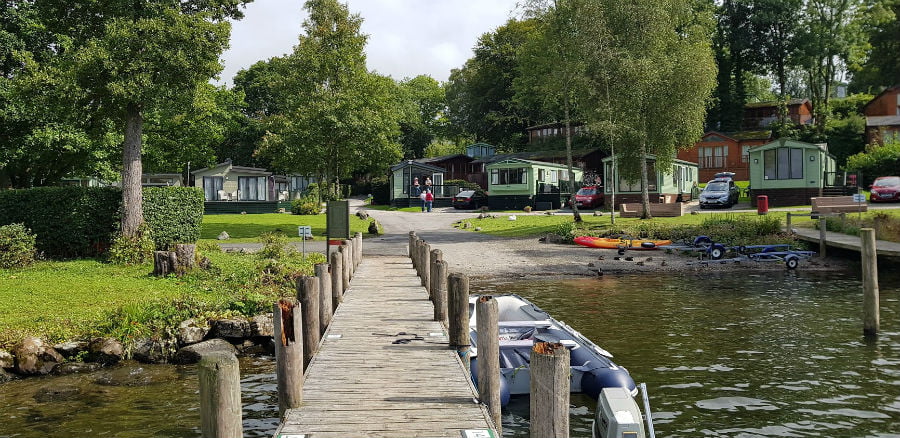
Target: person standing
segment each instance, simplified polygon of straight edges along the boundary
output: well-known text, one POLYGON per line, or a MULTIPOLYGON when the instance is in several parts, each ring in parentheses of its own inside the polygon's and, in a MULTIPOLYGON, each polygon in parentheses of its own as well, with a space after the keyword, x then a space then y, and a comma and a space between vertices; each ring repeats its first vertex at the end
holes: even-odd
POLYGON ((427 212, 431 212, 434 198, 431 190, 426 188, 425 197, 425 204, 427 212))

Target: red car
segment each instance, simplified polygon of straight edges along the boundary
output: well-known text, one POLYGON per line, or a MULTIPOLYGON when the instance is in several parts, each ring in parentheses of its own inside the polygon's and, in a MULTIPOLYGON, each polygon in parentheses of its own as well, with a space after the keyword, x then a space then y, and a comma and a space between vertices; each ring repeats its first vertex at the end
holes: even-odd
POLYGON ((900 177, 896 176, 887 176, 883 177, 878 177, 870 187, 870 202, 883 202, 900 201, 900 177))
POLYGON ((595 208, 603 206, 604 202, 604 195, 601 187, 595 186, 585 186, 576 192, 574 199, 577 206, 584 208, 595 208))

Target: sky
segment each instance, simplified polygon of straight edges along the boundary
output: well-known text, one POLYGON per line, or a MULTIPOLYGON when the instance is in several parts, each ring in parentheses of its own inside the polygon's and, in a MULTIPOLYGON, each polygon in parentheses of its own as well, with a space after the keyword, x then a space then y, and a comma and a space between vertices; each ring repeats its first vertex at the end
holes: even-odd
MULTIPOLYGON (((461 67, 472 55, 472 50, 479 36, 505 23, 513 14, 517 0, 340 0, 349 3, 350 13, 359 13, 363 19, 361 31, 369 36, 366 52, 369 69, 392 77, 398 80, 426 73, 439 81, 446 81, 452 69, 461 67)), ((223 55, 224 67, 219 83, 231 85, 234 74, 258 61, 289 53, 297 42, 306 13, 302 10, 303 0, 255 0, 246 7, 244 19, 232 23, 231 46, 223 55)))

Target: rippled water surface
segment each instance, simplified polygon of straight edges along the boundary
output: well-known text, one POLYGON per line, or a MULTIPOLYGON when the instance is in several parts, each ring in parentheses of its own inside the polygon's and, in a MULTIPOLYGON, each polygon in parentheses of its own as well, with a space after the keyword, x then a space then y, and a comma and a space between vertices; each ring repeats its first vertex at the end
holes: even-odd
MULTIPOLYGON (((636 381, 648 383, 658 437, 900 437, 900 277, 882 268, 881 303, 882 334, 870 342, 861 336, 861 293, 858 278, 847 274, 793 273, 611 276, 595 279, 546 279, 472 284, 473 293, 514 293, 522 295, 569 324, 614 354, 617 363, 629 368, 636 381)), ((26 379, 0 385, 0 437, 199 437, 199 418, 196 367, 129 365, 83 375, 26 379)), ((278 421, 272 360, 264 358, 241 359, 245 437, 270 437, 278 421)), ((583 396, 572 394, 571 423, 572 437, 589 437, 595 402, 583 396)), ((528 436, 528 399, 514 399, 503 415, 505 436, 528 436)))

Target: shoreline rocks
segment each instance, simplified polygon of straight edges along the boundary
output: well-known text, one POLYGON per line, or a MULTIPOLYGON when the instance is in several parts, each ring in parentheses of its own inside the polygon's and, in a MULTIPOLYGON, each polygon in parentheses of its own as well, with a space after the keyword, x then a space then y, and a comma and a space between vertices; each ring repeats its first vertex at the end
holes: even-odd
POLYGON ((47 375, 60 363, 65 359, 51 347, 45 345, 41 339, 33 337, 26 337, 16 345, 14 349, 15 363, 15 370, 17 374, 24 375, 47 375))

